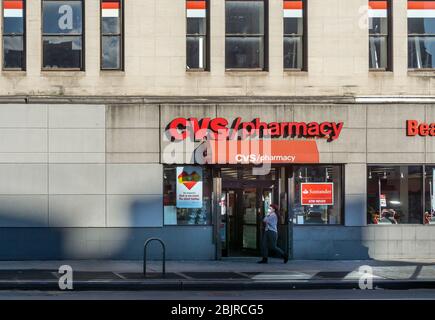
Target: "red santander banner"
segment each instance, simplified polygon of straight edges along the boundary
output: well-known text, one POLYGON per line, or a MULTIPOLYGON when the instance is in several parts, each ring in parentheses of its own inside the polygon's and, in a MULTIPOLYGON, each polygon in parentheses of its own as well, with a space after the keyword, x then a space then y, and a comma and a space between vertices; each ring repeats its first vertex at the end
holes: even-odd
POLYGON ((334 200, 333 183, 301 183, 301 205, 334 205, 334 200))

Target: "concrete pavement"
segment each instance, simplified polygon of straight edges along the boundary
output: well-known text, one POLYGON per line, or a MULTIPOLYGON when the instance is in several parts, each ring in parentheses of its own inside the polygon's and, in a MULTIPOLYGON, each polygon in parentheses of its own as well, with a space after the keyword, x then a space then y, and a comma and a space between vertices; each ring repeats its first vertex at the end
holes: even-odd
POLYGON ((166 267, 167 273, 164 277, 161 273, 161 261, 149 261, 147 277, 142 274, 142 261, 6 261, 0 262, 0 290, 14 289, 57 290, 60 276, 63 275, 58 272, 59 266, 66 265, 72 266, 74 289, 80 290, 245 290, 306 289, 346 289, 359 288, 359 282, 362 276, 367 276, 360 267, 369 265, 374 287, 387 289, 418 288, 435 288, 435 260, 420 260, 406 261, 402 260, 388 261, 371 260, 333 261, 289 261, 286 265, 277 259, 271 259, 269 264, 259 265, 256 258, 231 258, 218 261, 168 261, 166 267))

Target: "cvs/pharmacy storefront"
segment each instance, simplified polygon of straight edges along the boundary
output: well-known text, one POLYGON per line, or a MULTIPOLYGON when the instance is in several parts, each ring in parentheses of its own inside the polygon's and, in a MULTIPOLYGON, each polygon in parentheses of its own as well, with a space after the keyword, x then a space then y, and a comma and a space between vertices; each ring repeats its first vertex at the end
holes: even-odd
POLYGON ((259 117, 249 121, 241 117, 230 119, 221 117, 211 118, 178 117, 169 122, 163 138, 167 143, 162 151, 163 160, 166 164, 164 168, 164 224, 213 224, 213 238, 216 248, 216 258, 228 256, 246 256, 259 255, 260 241, 262 233, 262 220, 270 203, 278 204, 280 208, 280 221, 279 244, 291 254, 293 251, 292 226, 329 225, 339 225, 343 224, 344 192, 343 182, 344 168, 342 164, 321 164, 318 141, 328 144, 338 140, 344 126, 344 122, 284 122, 280 121, 264 122, 259 117))
POLYGON ((172 129, 172 134, 162 140, 162 163, 165 171, 164 188, 164 220, 181 225, 200 222, 211 225, 216 258, 227 256, 258 254, 261 231, 260 222, 266 206, 271 202, 279 204, 281 213, 279 244, 297 259, 366 259, 427 258, 434 257, 435 249, 433 245, 435 206, 434 196, 435 140, 430 134, 435 113, 435 106, 430 104, 380 103, 355 104, 298 104, 294 105, 222 104, 215 106, 193 106, 177 107, 177 112, 170 111, 170 106, 162 107, 162 131, 172 129), (177 207, 177 168, 193 167, 203 175, 202 207, 192 208, 177 207), (193 136, 195 141, 191 149, 171 151, 181 157, 173 161, 165 161, 165 146, 182 141, 193 136), (320 191, 313 198, 305 197, 304 186, 320 191), (417 120, 416 134, 409 134, 409 120, 417 120), (270 172, 257 174, 265 161, 270 163, 270 172), (212 132, 204 142, 204 129, 212 132), (235 132, 239 133, 236 141, 230 139, 235 132), (260 134, 268 129, 269 136, 260 134))

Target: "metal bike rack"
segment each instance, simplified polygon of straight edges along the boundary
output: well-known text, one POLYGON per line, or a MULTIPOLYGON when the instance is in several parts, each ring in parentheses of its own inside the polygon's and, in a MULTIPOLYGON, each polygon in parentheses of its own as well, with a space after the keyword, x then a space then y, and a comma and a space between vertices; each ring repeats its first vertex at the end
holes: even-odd
POLYGON ((146 276, 146 272, 147 254, 147 248, 148 244, 152 242, 152 241, 156 241, 160 243, 162 247, 162 274, 165 275, 166 273, 166 266, 165 268, 166 260, 166 247, 163 241, 164 240, 162 240, 158 238, 149 238, 151 239, 147 239, 144 245, 143 267, 143 272, 144 276, 146 276))

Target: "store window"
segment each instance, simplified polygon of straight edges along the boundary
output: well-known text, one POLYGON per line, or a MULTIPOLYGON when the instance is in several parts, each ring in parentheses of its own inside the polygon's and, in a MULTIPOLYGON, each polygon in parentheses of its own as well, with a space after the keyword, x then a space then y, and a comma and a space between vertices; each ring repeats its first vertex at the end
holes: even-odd
POLYGON ((212 182, 210 169, 199 166, 165 166, 164 171, 164 225, 211 225, 211 204, 212 182))
POLYGON ((101 70, 123 70, 123 1, 119 0, 102 0, 101 3, 101 70))
POLYGON ((314 166, 294 166, 293 177, 294 183, 291 193, 293 216, 293 223, 299 225, 311 225, 315 224, 322 225, 336 225, 343 224, 343 190, 342 186, 343 174, 343 168, 339 165, 318 165, 314 166))
POLYGON ((43 69, 50 70, 54 69, 75 70, 83 70, 83 1, 69 1, 43 0, 42 6, 43 24, 43 69))
POLYGON ((368 166, 367 190, 368 224, 420 224, 422 221, 423 209, 422 205, 423 187, 423 166, 368 166))
POLYGON ((25 1, 17 1, 3 0, 3 70, 25 70, 25 1))
POLYGON ((426 166, 425 169, 425 207, 423 219, 423 223, 427 225, 431 224, 435 224, 435 188, 434 190, 435 184, 435 166, 426 166))
POLYGON ((431 69, 435 68, 435 0, 427 0, 425 1, 408 1, 408 65, 409 69, 431 69))
POLYGON ((368 13, 369 19, 369 68, 372 70, 391 70, 389 60, 390 60, 391 36, 390 37, 391 29, 391 6, 390 1, 382 0, 370 0, 368 13))
POLYGON ((305 39, 304 40, 305 12, 305 1, 293 0, 289 1, 285 0, 283 2, 284 36, 284 53, 283 57, 284 61, 284 69, 291 69, 300 70, 304 69, 304 58, 303 60, 305 39))
POLYGON ((186 0, 186 16, 187 22, 186 47, 186 70, 208 70, 208 51, 209 43, 207 33, 208 35, 209 23, 209 14, 208 1, 204 0, 186 0))
POLYGON ((226 0, 226 30, 225 53, 225 61, 226 69, 241 69, 264 70, 266 65, 265 60, 266 55, 265 51, 267 39, 265 35, 266 17, 267 17, 265 1, 241 0, 226 0))

